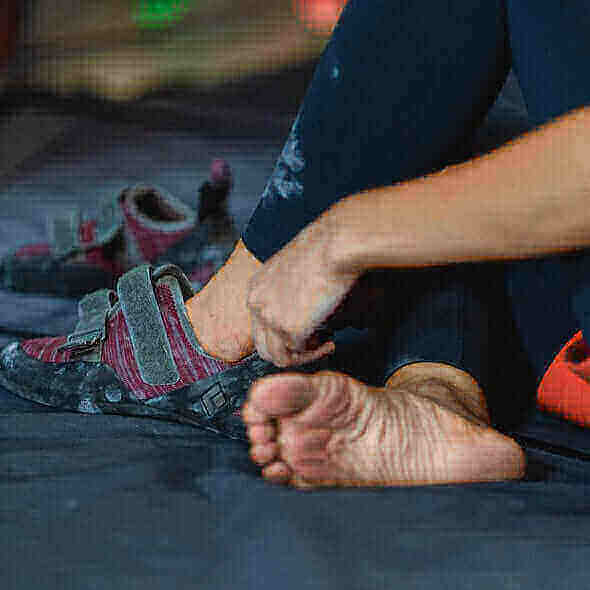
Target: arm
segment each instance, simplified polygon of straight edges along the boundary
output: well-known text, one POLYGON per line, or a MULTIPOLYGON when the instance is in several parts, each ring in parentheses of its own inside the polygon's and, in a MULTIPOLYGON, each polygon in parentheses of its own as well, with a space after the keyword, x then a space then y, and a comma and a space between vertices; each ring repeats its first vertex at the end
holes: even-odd
POLYGON ((430 175, 403 183, 349 196, 336 204, 322 216, 331 230, 331 250, 334 261, 343 272, 361 271, 377 267, 416 267, 459 262, 530 258, 559 253, 590 246, 590 106, 570 112, 490 153, 430 175))
POLYGON ((525 258, 561 253, 590 245, 590 111, 590 107, 572 112, 485 155, 422 178, 349 196, 332 206, 264 264, 250 282, 248 300, 253 339, 260 355, 280 366, 291 366, 316 360, 334 350, 334 342, 321 343, 309 339, 343 302, 364 271, 379 267, 418 267, 453 263, 525 258))

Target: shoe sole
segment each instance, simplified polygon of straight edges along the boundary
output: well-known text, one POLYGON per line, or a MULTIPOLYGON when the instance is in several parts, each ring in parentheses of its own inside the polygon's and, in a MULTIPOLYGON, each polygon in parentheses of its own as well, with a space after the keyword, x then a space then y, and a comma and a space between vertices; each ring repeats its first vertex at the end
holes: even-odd
MULTIPOLYGON (((162 419, 191 425, 233 439, 247 441, 246 428, 236 411, 243 405, 252 384, 261 377, 282 371, 256 355, 236 366, 144 402, 140 400, 125 386, 111 367, 103 363, 93 363, 82 361, 72 361, 64 363, 46 363, 29 357, 20 347, 16 341, 0 349, 0 384, 16 396, 47 406, 74 412, 96 414, 109 414, 162 419)), ((307 373, 311 370, 310 366, 297 369, 307 373)))
POLYGON ((78 264, 78 265, 53 264, 45 266, 33 263, 28 264, 24 261, 19 261, 15 264, 10 261, 4 261, 2 267, 3 276, 1 282, 3 287, 12 290, 25 293, 48 294, 66 297, 78 297, 102 288, 113 288, 116 276, 101 269, 78 264))

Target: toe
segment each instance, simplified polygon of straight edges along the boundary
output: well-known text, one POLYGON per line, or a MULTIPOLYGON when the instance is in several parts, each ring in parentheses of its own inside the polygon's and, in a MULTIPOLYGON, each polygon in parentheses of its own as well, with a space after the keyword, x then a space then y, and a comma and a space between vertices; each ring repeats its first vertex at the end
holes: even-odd
POLYGON ((262 445, 270 442, 276 440, 276 429, 273 423, 258 424, 254 423, 247 426, 247 434, 251 445, 262 445))
POLYGON ((263 424, 268 422, 269 416, 264 412, 260 410, 248 399, 243 406, 241 410, 241 416, 246 425, 250 425, 263 424))
POLYGON ((291 470, 287 464, 281 461, 276 461, 265 467, 262 472, 263 477, 271 482, 276 483, 288 483, 292 476, 293 475, 291 470))
POLYGON ((306 430, 300 426, 292 423, 282 425, 278 440, 283 454, 287 455, 291 458, 298 458, 310 456, 325 455, 328 442, 333 432, 328 429, 316 429, 306 430))
POLYGON ((278 457, 279 453, 279 448, 277 443, 269 443, 267 444, 260 444, 252 445, 250 449, 250 456, 254 462, 260 465, 264 465, 271 462, 278 457))
POLYGON ((307 375, 294 373, 284 373, 266 377, 257 381, 252 387, 249 394, 249 411, 254 418, 264 414, 267 419, 275 417, 281 417, 290 415, 300 411, 309 406, 316 396, 311 377, 307 375))
POLYGON ((326 480, 328 476, 327 464, 326 460, 319 457, 315 458, 311 457, 305 457, 295 461, 291 464, 296 475, 301 479, 312 483, 326 480))

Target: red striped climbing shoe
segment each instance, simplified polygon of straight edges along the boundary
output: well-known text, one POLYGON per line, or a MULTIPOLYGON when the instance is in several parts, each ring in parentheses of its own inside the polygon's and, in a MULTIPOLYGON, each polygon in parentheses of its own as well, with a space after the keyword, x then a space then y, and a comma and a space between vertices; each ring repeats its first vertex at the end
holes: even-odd
POLYGON ((199 210, 195 210, 163 190, 153 186, 140 184, 123 189, 118 194, 103 201, 95 219, 83 219, 79 210, 71 209, 51 221, 49 228, 49 242, 27 245, 4 257, 0 262, 0 287, 17 291, 52 294, 77 297, 101 288, 112 288, 121 275, 134 266, 147 262, 158 266, 165 263, 171 263, 194 275, 193 280, 200 286, 223 264, 237 238, 237 233, 227 212, 227 199, 232 183, 230 167, 224 160, 214 160, 211 166, 210 179, 202 184, 199 190, 199 210))
POLYGON ((238 413, 253 380, 279 370, 254 354, 236 363, 223 362, 208 355, 198 343, 186 312, 185 301, 194 294, 191 284, 179 267, 168 265, 157 268, 144 264, 124 274, 117 282, 116 291, 103 289, 85 296, 79 303, 79 320, 73 333, 66 336, 37 339, 11 343, 0 351, 0 384, 15 394, 32 401, 65 410, 89 413, 106 413, 159 418, 192 424, 231 438, 246 440, 246 432, 238 413))

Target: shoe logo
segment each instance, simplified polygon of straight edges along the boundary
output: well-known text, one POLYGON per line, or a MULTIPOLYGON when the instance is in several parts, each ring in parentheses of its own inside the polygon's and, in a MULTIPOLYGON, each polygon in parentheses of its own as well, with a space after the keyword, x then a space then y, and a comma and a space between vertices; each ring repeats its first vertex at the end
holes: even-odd
POLYGON ((227 405, 228 401, 219 383, 217 383, 210 388, 206 393, 201 396, 201 403, 206 412, 209 417, 213 417, 215 415, 223 408, 227 405))

